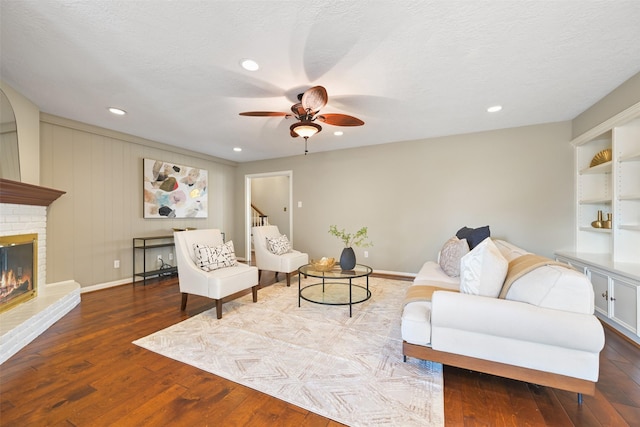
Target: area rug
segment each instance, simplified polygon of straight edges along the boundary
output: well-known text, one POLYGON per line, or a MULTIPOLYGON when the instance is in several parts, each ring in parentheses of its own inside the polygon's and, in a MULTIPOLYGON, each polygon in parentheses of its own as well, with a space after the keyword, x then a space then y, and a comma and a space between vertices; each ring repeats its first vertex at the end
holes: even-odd
MULTIPOLYGON (((223 305, 223 319, 217 320, 215 308, 133 342, 139 346, 275 397, 341 423, 352 426, 444 426, 444 409, 442 365, 410 358, 403 363, 400 323, 403 296, 410 282, 370 277, 369 284, 372 295, 369 300, 353 306, 353 314, 350 318, 348 306, 314 304, 303 299, 299 308, 297 279, 288 288, 281 282, 260 290, 258 303, 253 303, 250 294, 223 305)), ((303 278, 303 286, 313 281, 303 278)), ((357 278, 353 283, 365 284, 357 278)))

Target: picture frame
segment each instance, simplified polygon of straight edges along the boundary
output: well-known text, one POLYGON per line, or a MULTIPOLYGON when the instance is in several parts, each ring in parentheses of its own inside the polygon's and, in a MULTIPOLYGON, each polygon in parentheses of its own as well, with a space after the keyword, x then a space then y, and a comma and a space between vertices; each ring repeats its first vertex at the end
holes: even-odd
POLYGON ((144 158, 143 163, 143 215, 144 219, 153 218, 169 219, 192 218, 208 218, 208 171, 204 169, 151 159, 144 158))

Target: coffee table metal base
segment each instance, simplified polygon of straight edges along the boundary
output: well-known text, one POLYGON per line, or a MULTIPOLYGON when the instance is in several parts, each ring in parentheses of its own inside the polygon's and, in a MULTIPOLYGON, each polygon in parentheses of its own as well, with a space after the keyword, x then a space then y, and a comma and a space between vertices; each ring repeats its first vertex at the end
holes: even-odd
POLYGON ((336 278, 323 278, 321 282, 311 284, 301 287, 301 274, 299 274, 299 308, 301 305, 301 299, 317 304, 328 305, 349 305, 349 316, 352 317, 352 305, 364 302, 371 298, 371 292, 369 289, 369 284, 368 275, 365 276, 366 282, 365 286, 352 283, 353 278, 346 278, 341 282, 332 281, 336 278))

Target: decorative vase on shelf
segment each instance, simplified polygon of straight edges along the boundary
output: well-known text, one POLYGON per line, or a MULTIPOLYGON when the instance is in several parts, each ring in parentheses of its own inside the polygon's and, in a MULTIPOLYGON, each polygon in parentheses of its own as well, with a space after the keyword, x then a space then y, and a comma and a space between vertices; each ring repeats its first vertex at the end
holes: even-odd
POLYGON ((593 228, 603 228, 603 214, 601 210, 598 210, 597 216, 597 220, 592 222, 591 224, 593 228))
POLYGON ((356 260, 355 253, 352 247, 345 247, 342 252, 340 258, 340 266, 342 270, 352 270, 356 264, 356 260))
POLYGON ((612 215, 611 213, 607 213, 607 220, 603 221, 603 228, 607 229, 611 229, 612 227, 612 215))

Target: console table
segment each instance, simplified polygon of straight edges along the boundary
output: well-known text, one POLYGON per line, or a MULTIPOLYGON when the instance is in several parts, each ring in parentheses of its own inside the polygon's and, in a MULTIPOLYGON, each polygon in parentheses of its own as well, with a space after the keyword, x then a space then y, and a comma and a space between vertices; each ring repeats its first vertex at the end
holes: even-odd
POLYGON ((143 285, 146 285, 146 278, 163 275, 169 275, 177 273, 177 267, 173 266, 146 271, 146 266, 146 252, 150 249, 175 246, 173 235, 166 235, 162 236, 142 237, 133 237, 133 273, 132 282, 135 287, 135 277, 138 276, 143 278, 143 285), (136 254, 141 250, 143 261, 143 268, 141 272, 136 272, 136 254))

